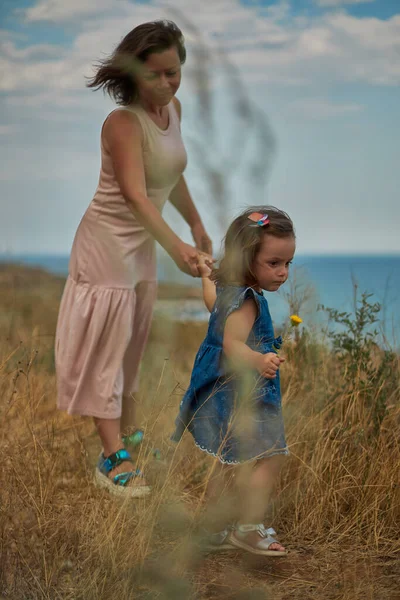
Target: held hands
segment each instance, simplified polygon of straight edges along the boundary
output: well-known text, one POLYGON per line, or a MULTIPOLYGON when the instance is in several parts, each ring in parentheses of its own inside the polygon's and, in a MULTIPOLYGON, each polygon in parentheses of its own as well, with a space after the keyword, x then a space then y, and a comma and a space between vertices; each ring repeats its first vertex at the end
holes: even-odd
POLYGON ((213 261, 210 262, 208 255, 207 255, 203 253, 199 253, 198 256, 198 269, 199 273, 202 278, 207 278, 211 275, 212 269, 212 263, 213 261))
MULTIPOLYGON (((194 277, 202 277, 203 269, 207 268, 207 266, 212 266, 214 260, 211 256, 203 252, 199 252, 199 250, 190 245, 180 241, 170 252, 170 254, 179 269, 185 273, 194 277), (204 266, 200 266, 200 260, 204 262, 204 266)), ((209 272, 211 272, 211 268, 209 268, 209 272)))
POLYGON ((212 243, 203 226, 202 223, 199 223, 192 228, 192 235, 198 250, 198 269, 200 277, 208 279, 211 274, 214 261, 212 257, 212 243))
POLYGON ((199 273, 197 264, 198 260, 198 251, 192 246, 183 242, 184 241, 179 241, 179 243, 171 249, 170 254, 172 258, 180 270, 185 273, 194 277, 198 277, 199 273))
POLYGON ((256 367, 261 376, 267 379, 272 379, 276 378, 276 374, 280 365, 286 359, 279 357, 276 353, 271 352, 264 354, 260 354, 257 360, 256 367))
POLYGON ((194 277, 199 277, 208 276, 214 261, 212 257, 212 244, 211 240, 207 234, 202 223, 198 222, 191 229, 192 234, 196 247, 187 244, 180 240, 178 244, 173 248, 169 252, 174 261, 181 271, 194 277), (207 266, 209 266, 209 273, 205 275, 202 274, 206 272, 207 266))

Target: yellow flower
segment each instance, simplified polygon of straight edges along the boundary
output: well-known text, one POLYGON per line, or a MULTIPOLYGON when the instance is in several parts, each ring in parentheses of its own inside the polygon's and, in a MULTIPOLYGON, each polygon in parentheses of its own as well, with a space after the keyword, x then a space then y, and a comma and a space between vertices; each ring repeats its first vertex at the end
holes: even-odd
POLYGON ((295 327, 302 323, 302 319, 297 315, 291 315, 290 317, 291 325, 295 327))

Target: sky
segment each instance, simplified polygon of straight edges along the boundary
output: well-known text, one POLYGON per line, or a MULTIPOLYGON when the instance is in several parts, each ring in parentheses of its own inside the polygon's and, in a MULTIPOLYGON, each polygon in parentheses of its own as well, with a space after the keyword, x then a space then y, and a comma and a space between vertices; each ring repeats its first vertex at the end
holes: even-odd
MULTIPOLYGON (((103 120, 114 107, 110 99, 85 87, 85 78, 92 74, 95 61, 109 54, 128 31, 142 22, 162 18, 172 18, 184 31, 188 55, 178 96, 183 106, 183 134, 189 156, 186 177, 194 199, 217 248, 229 221, 246 205, 268 203, 286 210, 295 222, 299 254, 348 253, 400 253, 400 167, 400 0, 139 0, 0 0, 0 253, 69 253, 76 229, 97 187, 100 162, 99 136, 103 120)), ((190 241, 190 232, 170 206, 165 217, 184 239, 190 241)))

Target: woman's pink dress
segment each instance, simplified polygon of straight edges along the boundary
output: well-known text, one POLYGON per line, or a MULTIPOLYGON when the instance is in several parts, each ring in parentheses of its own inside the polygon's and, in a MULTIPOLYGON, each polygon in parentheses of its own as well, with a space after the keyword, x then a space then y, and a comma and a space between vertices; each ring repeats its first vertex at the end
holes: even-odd
MULTIPOLYGON (((113 419, 121 416, 122 397, 136 391, 138 370, 147 339, 156 293, 156 264, 155 241, 136 219, 123 196, 116 180, 111 156, 101 142, 102 161, 98 188, 78 228, 73 244, 69 266, 69 273, 61 302, 57 326, 55 350, 59 408, 70 413, 113 419)), ((180 131, 180 122, 173 101, 169 105, 169 124, 167 130, 161 130, 138 104, 116 110, 130 110, 137 115, 143 130, 143 154, 147 195, 160 212, 185 169, 187 158, 180 131)))

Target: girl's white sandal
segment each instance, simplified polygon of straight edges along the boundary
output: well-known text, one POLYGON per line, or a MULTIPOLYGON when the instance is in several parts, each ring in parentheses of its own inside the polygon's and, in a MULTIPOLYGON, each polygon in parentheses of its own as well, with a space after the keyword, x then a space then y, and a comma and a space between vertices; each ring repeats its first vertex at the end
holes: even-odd
POLYGON ((282 551, 274 550, 270 550, 271 545, 275 543, 280 543, 273 536, 277 534, 273 528, 266 529, 263 524, 244 524, 242 525, 237 525, 230 537, 230 542, 235 546, 254 554, 264 556, 287 556, 288 552, 287 550, 282 551), (260 537, 260 540, 254 545, 247 544, 245 540, 248 533, 256 530, 260 537))

